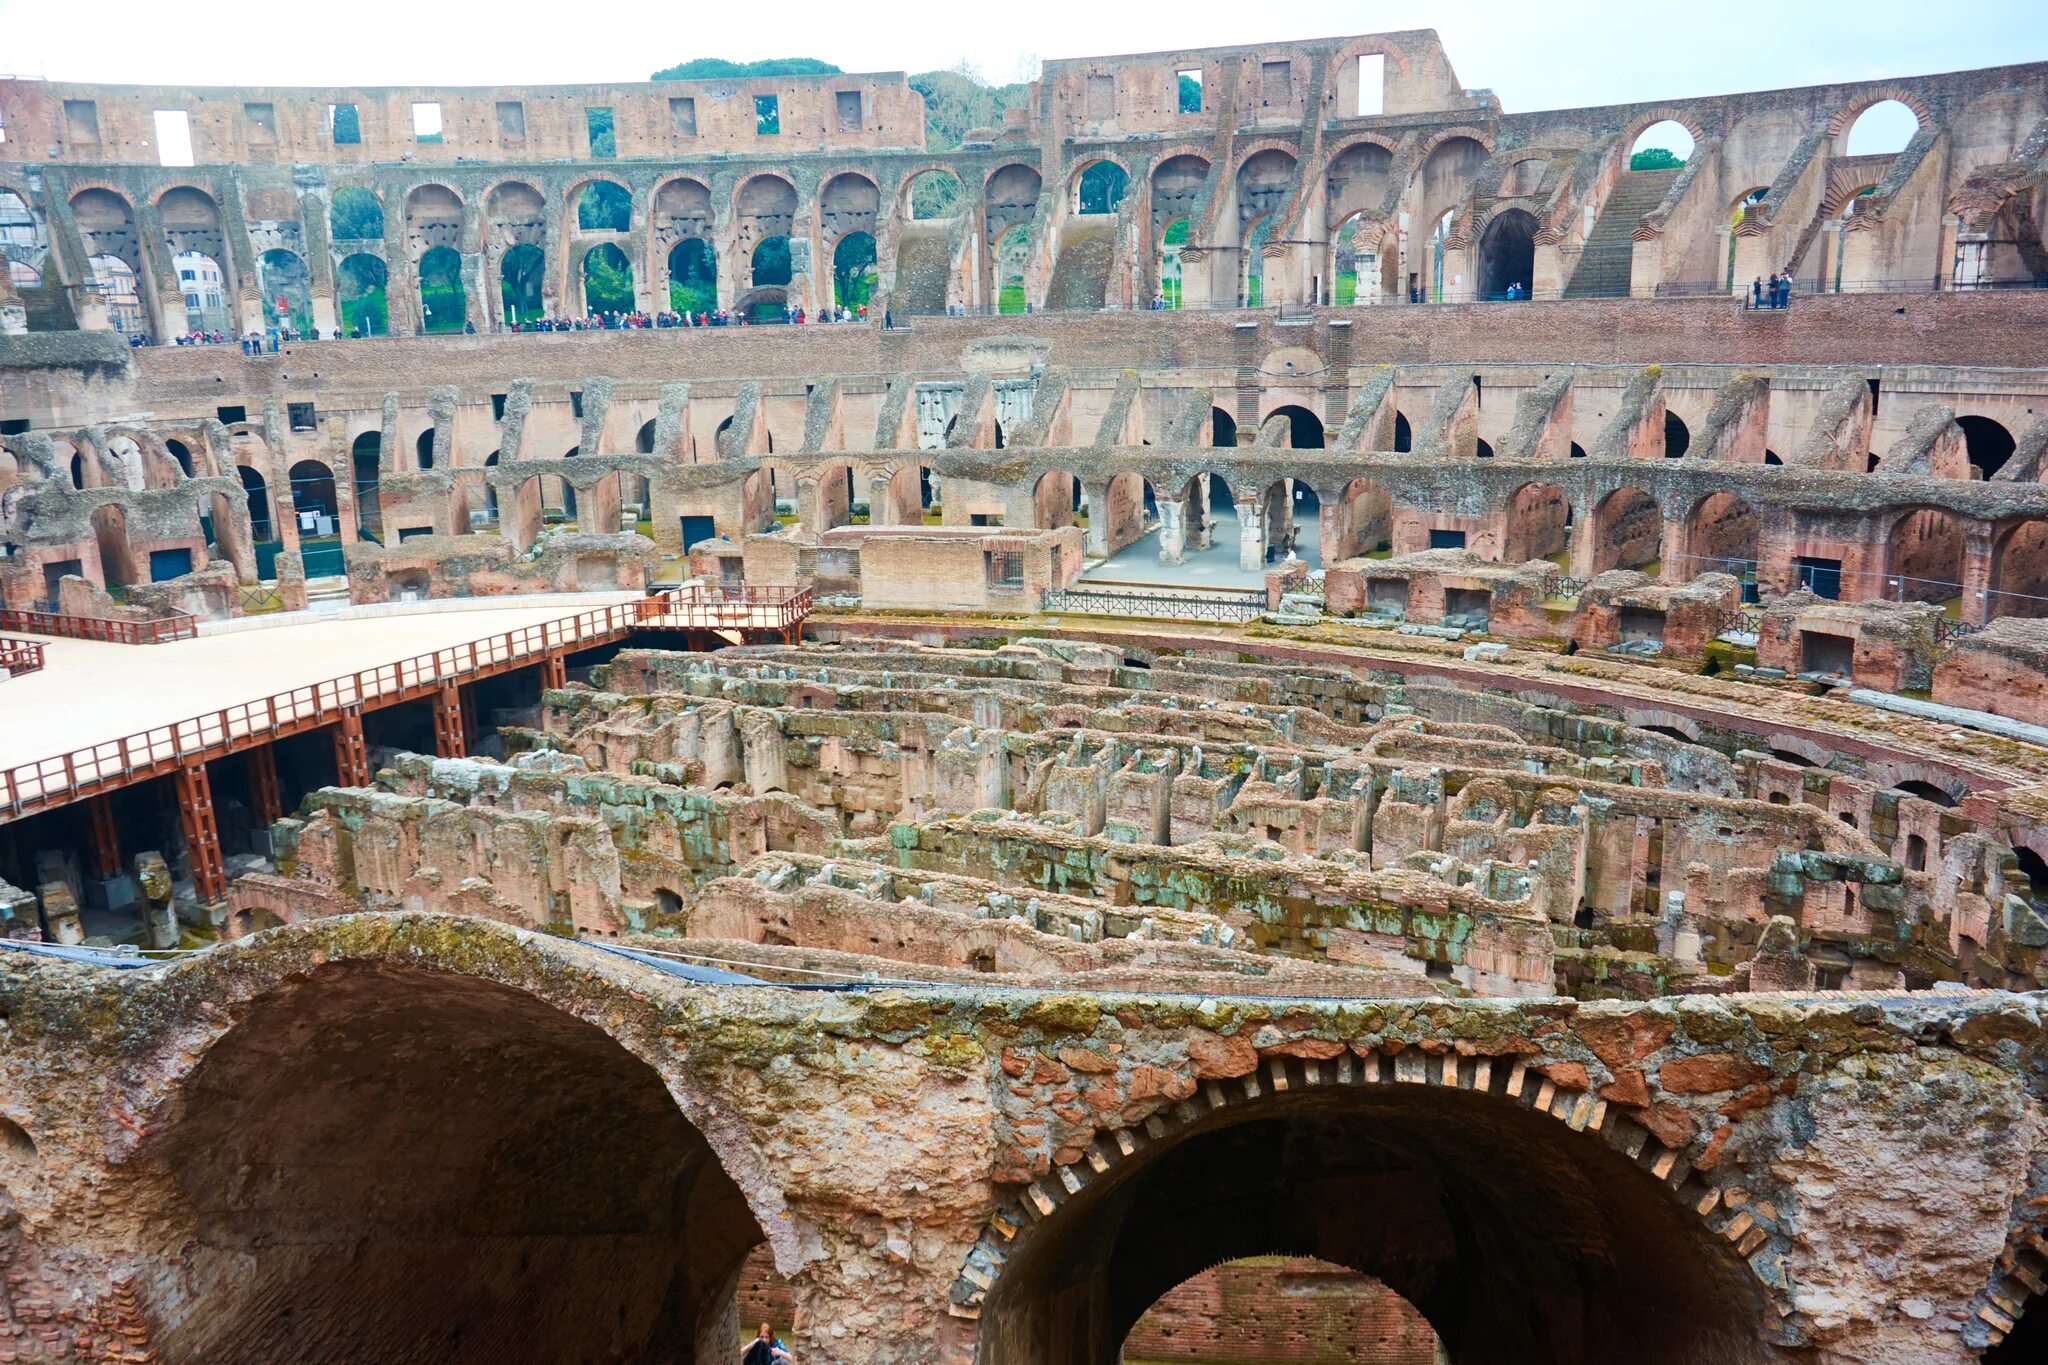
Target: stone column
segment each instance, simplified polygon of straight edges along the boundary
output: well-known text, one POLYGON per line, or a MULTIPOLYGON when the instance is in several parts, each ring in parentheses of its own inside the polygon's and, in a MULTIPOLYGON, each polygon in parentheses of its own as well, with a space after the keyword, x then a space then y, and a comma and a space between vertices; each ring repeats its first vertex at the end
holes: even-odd
POLYGON ((1240 569, 1249 572, 1263 572, 1265 562, 1266 532, 1268 510, 1263 495, 1236 497, 1236 506, 1240 529, 1240 569))
POLYGON ((1966 528, 1965 552, 1961 571, 1962 587, 1960 609, 1962 622, 1972 625, 1984 625, 1990 618, 1989 597, 1992 576, 1994 535, 1990 523, 1972 522, 1966 528))
POLYGON ((1177 565, 1183 563, 1185 558, 1186 518, 1185 506, 1178 498, 1158 502, 1160 520, 1159 560, 1162 564, 1177 565))
POLYGON ((1104 481, 1099 483, 1083 483, 1084 498, 1089 512, 1089 522, 1085 532, 1085 551, 1089 556, 1108 557, 1109 511, 1109 483, 1104 481))
MULTIPOLYGON (((9 271, 0 268, 0 335, 25 335, 27 331, 25 307, 12 283, 9 271)), ((53 260, 47 268, 54 268, 53 260)))

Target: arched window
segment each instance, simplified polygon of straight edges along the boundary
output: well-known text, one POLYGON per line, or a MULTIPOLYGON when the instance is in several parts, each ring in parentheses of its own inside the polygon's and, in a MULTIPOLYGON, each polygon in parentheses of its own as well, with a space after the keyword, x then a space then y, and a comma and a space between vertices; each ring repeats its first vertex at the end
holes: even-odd
POLYGON ((1848 156, 1895 154, 1903 150, 1919 130, 1919 119, 1909 106, 1898 100, 1882 100, 1865 109, 1850 127, 1844 145, 1844 154, 1848 156))
POLYGON ((1674 120, 1663 120, 1648 126, 1632 143, 1628 170, 1633 171, 1675 169, 1684 165, 1694 150, 1695 140, 1689 130, 1674 120))
POLYGON ((387 267, 383 260, 373 255, 359 253, 345 257, 337 268, 337 293, 343 331, 352 336, 386 335, 389 331, 387 296, 387 267))
POLYGON ((751 260, 751 282, 754 287, 785 286, 791 283, 793 276, 790 252, 790 242, 788 236, 771 236, 763 239, 755 248, 751 260))
POLYGON ((577 198, 578 229, 585 231, 608 231, 623 232, 629 230, 631 218, 631 197, 623 187, 611 181, 596 181, 584 187, 577 198))
POLYGON ((280 326, 287 324, 301 334, 310 334, 314 327, 310 286, 310 272, 304 260, 295 253, 285 249, 275 249, 264 253, 259 264, 264 308, 267 321, 280 326))
POLYGON ((329 214, 332 237, 338 241, 382 240, 385 231, 382 207, 376 195, 368 189, 350 186, 341 188, 334 193, 329 214))
POLYGON ((466 298, 461 270, 461 255, 451 247, 438 246, 427 250, 420 259, 418 269, 422 331, 429 334, 462 332, 466 319, 466 298))
POLYGON ((1076 212, 1082 215, 1099 215, 1114 214, 1119 210, 1128 186, 1128 175, 1121 166, 1107 160, 1090 165, 1077 181, 1076 212))
POLYGON ((833 257, 834 304, 851 309, 858 309, 871 301, 877 277, 873 267, 876 259, 876 243, 873 235, 865 231, 854 231, 842 236, 834 248, 833 257))
POLYGON ((670 307, 677 312, 706 312, 718 307, 715 254, 711 244, 703 238, 689 238, 680 242, 670 251, 668 259, 670 307))
POLYGON ((506 251, 500 263, 500 292, 505 321, 512 324, 539 319, 545 313, 542 288, 545 271, 545 257, 540 247, 530 244, 518 244, 506 251))
POLYGON ((615 244, 606 242, 587 252, 583 257, 582 270, 586 313, 632 312, 636 306, 631 266, 623 251, 615 244))

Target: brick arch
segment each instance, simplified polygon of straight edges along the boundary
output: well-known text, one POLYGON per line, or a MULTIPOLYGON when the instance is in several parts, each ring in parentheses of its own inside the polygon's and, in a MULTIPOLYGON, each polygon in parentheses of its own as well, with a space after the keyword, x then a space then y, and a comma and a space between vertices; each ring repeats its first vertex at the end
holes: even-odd
POLYGON ((1936 111, 1914 91, 1902 85, 1884 84, 1863 88, 1832 115, 1824 130, 1830 139, 1844 137, 1864 111, 1879 103, 1894 99, 1911 109, 1923 131, 1936 117, 1936 111))
POLYGON ((1719 134, 1719 118, 1702 119, 1697 110, 1675 105, 1662 105, 1638 112, 1625 123, 1617 135, 1616 145, 1622 156, 1628 156, 1637 138, 1650 127, 1667 120, 1680 124, 1693 137, 1696 151, 1705 145, 1711 132, 1719 134))
MULTIPOLYGON (((1713 1241, 1738 1263, 1762 1253, 1766 1264, 1787 1246, 1787 1232, 1748 1204, 1747 1193, 1713 1182, 1650 1130, 1589 1091, 1563 1088, 1518 1057, 1465 1056, 1452 1049, 1436 1055, 1413 1048, 1357 1054, 1337 1043, 1302 1049, 1331 1056, 1268 1055, 1244 1076, 1196 1081, 1189 1095, 1166 1104, 1134 1126, 1099 1131, 1074 1161, 1059 1165, 1002 1201, 966 1255, 948 1296, 950 1360, 972 1360, 977 1319, 1005 1269, 1037 1228, 1081 1192, 1149 1152, 1163 1150, 1219 1112, 1254 1117, 1276 1097, 1305 1090, 1382 1089, 1418 1086, 1486 1093, 1555 1119, 1586 1142, 1603 1141, 1694 1215, 1713 1241)), ((1782 1286, 1765 1282, 1764 1289, 1786 1313, 1792 1307, 1782 1286)))
POLYGON ((222 195, 201 177, 195 176, 173 180, 159 186, 147 196, 146 203, 152 207, 158 207, 165 196, 175 191, 186 190, 205 195, 213 204, 218 214, 222 208, 222 195))
POLYGON ((1491 156, 1494 152, 1496 139, 1492 131, 1476 125, 1455 125, 1437 130, 1416 144, 1413 153, 1412 167, 1418 171, 1441 145, 1455 138, 1465 138, 1475 141, 1491 156))
MULTIPOLYGON (((730 1102, 690 1073, 663 1032, 668 1010, 649 991, 651 973, 600 952, 481 919, 426 915, 382 914, 290 925, 186 959, 168 968, 172 993, 221 1002, 220 1010, 162 1010, 149 1016, 150 1042, 109 1079, 104 1142, 95 1144, 111 1167, 144 1176, 163 1159, 178 1160, 181 1128, 205 1117, 204 1105, 220 1101, 203 1090, 205 1065, 218 1057, 247 1066, 232 1045, 260 1043, 263 1026, 308 1017, 326 996, 367 995, 396 1001, 409 984, 427 986, 433 995, 502 1001, 514 1015, 578 1034, 590 1049, 617 1048, 621 1066, 643 1066, 676 1113, 735 1186, 738 1200, 782 1267, 794 1267, 799 1256, 798 1234, 777 1181, 732 1115, 730 1102)), ((144 1179, 145 1199, 160 1198, 165 1187, 144 1179)), ((642 1092, 649 1110, 666 1118, 650 1090, 642 1092)))
POLYGON ((1847 204, 1867 190, 1874 190, 1881 184, 1881 180, 1870 180, 1865 182, 1838 188, 1831 192, 1823 202, 1821 212, 1823 217, 1831 219, 1839 216, 1847 204))

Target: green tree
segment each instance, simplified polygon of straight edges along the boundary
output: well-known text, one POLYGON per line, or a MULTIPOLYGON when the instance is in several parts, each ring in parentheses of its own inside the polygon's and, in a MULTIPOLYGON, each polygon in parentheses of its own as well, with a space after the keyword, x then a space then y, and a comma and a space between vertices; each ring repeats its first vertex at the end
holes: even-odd
POLYGON ((908 83, 925 101, 927 146, 933 150, 951 150, 960 147, 966 133, 975 129, 1001 127, 1005 110, 1023 105, 1027 88, 1022 84, 990 86, 971 67, 963 63, 951 70, 917 73, 908 77, 908 83))
POLYGON ((872 267, 876 259, 875 238, 866 232, 854 232, 841 239, 834 252, 833 271, 835 302, 850 309, 856 309, 870 302, 876 277, 872 267))
POLYGON ((585 299, 589 312, 631 312, 636 308, 630 264, 616 246, 606 243, 588 253, 584 259, 585 299))
POLYGON ((1179 113, 1197 113, 1202 111, 1202 83, 1199 77, 1185 72, 1178 75, 1179 113))
POLYGON ((774 236, 763 239, 755 249, 751 260, 752 283, 755 287, 785 285, 791 282, 793 275, 791 263, 789 238, 785 236, 774 236))
POLYGON ((1646 148, 1636 152, 1631 156, 1629 167, 1630 171, 1675 169, 1683 166, 1685 161, 1666 148, 1646 148))
POLYGON ((332 107, 332 135, 334 143, 338 145, 361 144, 361 136, 358 110, 354 104, 337 104, 332 107))
POLYGON ((589 147, 592 156, 606 158, 616 156, 616 146, 613 109, 607 108, 587 108, 586 117, 589 147))
POLYGON ((380 239, 384 233, 383 215, 380 203, 374 193, 362 187, 345 187, 335 192, 330 209, 331 235, 338 240, 380 239))
POLYGON ((687 61, 652 73, 651 80, 694 80, 781 76, 809 76, 843 74, 841 68, 814 58, 783 58, 741 63, 719 58, 701 58, 687 61))

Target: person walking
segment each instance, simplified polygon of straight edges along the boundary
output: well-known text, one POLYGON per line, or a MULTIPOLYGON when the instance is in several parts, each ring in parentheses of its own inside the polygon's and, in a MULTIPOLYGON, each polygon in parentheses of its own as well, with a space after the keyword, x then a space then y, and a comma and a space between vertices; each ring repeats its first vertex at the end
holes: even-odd
POLYGON ((1761 309, 1763 301, 1763 282, 1762 277, 1754 277, 1750 292, 1750 307, 1754 310, 1761 309))

